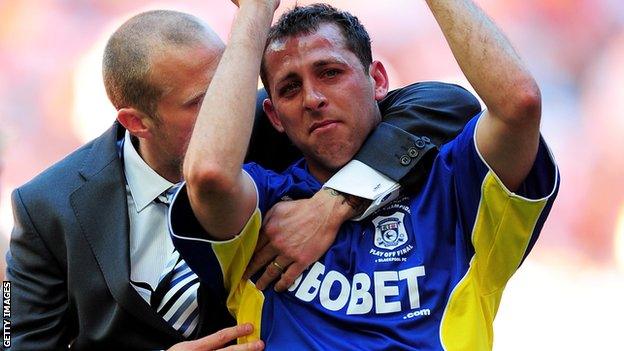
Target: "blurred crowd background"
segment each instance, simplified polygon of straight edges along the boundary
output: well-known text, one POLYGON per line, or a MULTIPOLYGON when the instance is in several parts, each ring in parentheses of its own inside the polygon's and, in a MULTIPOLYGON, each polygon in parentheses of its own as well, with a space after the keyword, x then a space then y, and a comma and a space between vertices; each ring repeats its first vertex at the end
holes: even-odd
MULTIPOLYGON (((543 132, 558 162, 562 177, 560 194, 535 249, 508 285, 496 322, 495 350, 595 350, 618 349, 624 342, 622 327, 624 307, 624 183, 620 180, 624 172, 624 37, 624 0, 478 0, 480 4, 506 32, 540 84, 543 97, 543 132)), ((145 10, 161 8, 174 9, 192 13, 206 20, 225 41, 235 12, 235 6, 225 0, 153 1, 143 0, 0 0, 0 250, 6 251, 13 222, 10 200, 11 191, 88 140, 100 134, 114 121, 115 113, 106 96, 101 79, 101 55, 106 40, 115 28, 132 15, 145 10)), ((374 56, 386 63, 393 88, 424 80, 440 80, 458 83, 468 87, 424 1, 402 0, 335 0, 327 2, 356 14, 367 27, 373 40, 374 56)), ((283 0, 280 12, 295 5, 293 0, 283 0)))

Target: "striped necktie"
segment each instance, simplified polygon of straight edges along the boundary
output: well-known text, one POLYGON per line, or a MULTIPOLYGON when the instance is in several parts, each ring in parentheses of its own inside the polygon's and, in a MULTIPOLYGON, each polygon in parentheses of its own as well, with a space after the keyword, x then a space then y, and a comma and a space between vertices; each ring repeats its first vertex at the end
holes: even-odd
MULTIPOLYGON (((199 285, 199 278, 192 271, 174 248, 171 257, 160 278, 157 287, 153 292, 150 299, 150 303, 159 315, 186 338, 192 335, 198 325, 199 315, 197 296, 199 285)), ((155 200, 169 206, 177 187, 173 186, 155 200)))

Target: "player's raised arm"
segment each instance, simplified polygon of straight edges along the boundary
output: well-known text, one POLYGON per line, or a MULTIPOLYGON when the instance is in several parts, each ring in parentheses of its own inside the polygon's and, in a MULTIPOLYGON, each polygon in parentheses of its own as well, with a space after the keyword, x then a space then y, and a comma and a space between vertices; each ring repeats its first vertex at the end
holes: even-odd
POLYGON ((233 26, 229 42, 205 97, 190 141, 184 164, 184 175, 187 182, 190 201, 195 214, 206 231, 218 239, 229 239, 240 231, 254 210, 256 203, 256 195, 253 183, 242 171, 241 167, 244 159, 252 128, 260 64, 267 35, 275 10, 279 4, 279 0, 242 0, 236 2, 240 7, 233 26))
POLYGON ((487 106, 487 110, 481 120, 477 130, 477 144, 481 154, 506 186, 513 191, 517 189, 531 169, 538 149, 541 108, 541 98, 539 88, 506 37, 485 13, 472 0, 427 0, 428 5, 441 28, 458 63, 468 80, 487 106))

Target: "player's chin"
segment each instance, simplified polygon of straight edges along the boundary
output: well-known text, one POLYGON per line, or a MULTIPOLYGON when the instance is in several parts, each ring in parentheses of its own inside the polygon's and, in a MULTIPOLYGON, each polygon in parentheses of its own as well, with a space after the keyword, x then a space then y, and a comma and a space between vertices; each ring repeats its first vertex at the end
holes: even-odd
POLYGON ((342 167, 354 157, 357 151, 357 148, 349 142, 343 140, 339 142, 330 142, 320 146, 317 150, 318 159, 324 164, 326 168, 336 170, 342 167))

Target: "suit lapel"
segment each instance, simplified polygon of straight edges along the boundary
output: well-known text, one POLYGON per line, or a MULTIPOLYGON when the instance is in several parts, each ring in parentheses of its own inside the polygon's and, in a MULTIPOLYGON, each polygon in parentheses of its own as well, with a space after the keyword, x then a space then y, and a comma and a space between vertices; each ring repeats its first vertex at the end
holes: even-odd
POLYGON ((116 142, 125 131, 122 127, 116 124, 102 136, 95 141, 80 173, 86 182, 70 196, 71 204, 84 236, 88 242, 113 297, 123 308, 152 327, 181 341, 181 335, 155 313, 130 284, 129 231, 129 223, 127 209, 127 203, 122 166, 117 153, 116 142))

